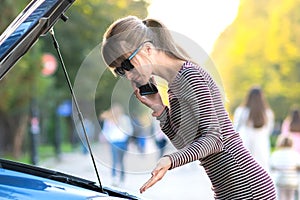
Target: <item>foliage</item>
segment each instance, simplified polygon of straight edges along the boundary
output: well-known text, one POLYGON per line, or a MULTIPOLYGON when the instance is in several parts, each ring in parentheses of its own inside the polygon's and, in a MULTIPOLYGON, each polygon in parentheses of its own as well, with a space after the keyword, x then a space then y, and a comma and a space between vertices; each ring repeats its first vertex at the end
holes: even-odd
MULTIPOLYGON (((45 160, 50 158, 51 157, 53 158, 57 156, 54 152, 53 146, 49 145, 41 145, 38 147, 39 161, 41 162, 45 161, 45 160)), ((29 154, 30 153, 25 153, 17 160, 23 163, 31 164, 31 158, 29 154)), ((62 151, 63 152, 71 152, 74 150, 70 143, 64 143, 61 145, 62 151)), ((4 158, 4 159, 15 160, 15 157, 14 157, 7 155, 4 158)))
MULTIPOLYGON (((65 60, 67 70, 70 76, 72 84, 80 66, 84 60, 93 49, 102 42, 102 36, 106 29, 112 22, 121 17, 128 15, 135 15, 142 18, 147 16, 146 7, 149 5, 144 1, 120 0, 112 0, 108 1, 100 0, 91 0, 87 1, 81 0, 76 0, 72 7, 66 14, 70 19, 65 23, 61 22, 57 24, 55 28, 57 39, 60 44, 62 53, 65 60)), ((100 112, 108 108, 110 103, 110 96, 117 79, 114 79, 111 73, 104 73, 101 79, 101 84, 106 86, 104 90, 96 90, 96 105, 103 105, 95 109, 100 112)), ((56 75, 58 79, 56 83, 56 88, 59 88, 63 90, 61 99, 69 98, 70 96, 62 70, 59 70, 56 75)), ((47 51, 55 53, 53 49, 45 49, 47 51)), ((48 38, 47 44, 51 43, 48 38)))
MULTIPOLYGON (((50 53, 57 55, 52 43, 53 43, 48 33, 45 37, 40 37, 38 42, 33 46, 1 81, 0 100, 0 153, 19 151, 13 155, 19 154, 24 147, 20 146, 18 148, 12 145, 16 140, 16 136, 20 134, 20 127, 26 127, 28 123, 28 118, 30 115, 30 103, 34 98, 37 103, 41 125, 41 141, 48 143, 52 143, 47 140, 53 138, 53 134, 55 133, 56 109, 59 104, 66 99, 70 99, 70 92, 66 83, 66 79, 60 66, 54 75, 45 78, 41 74, 42 65, 41 60, 43 53, 50 53)), ((115 19, 128 15, 136 15, 143 18, 147 15, 146 8, 148 4, 144 1, 128 0, 91 0, 87 1, 81 0, 76 0, 74 4, 65 13, 69 18, 66 23, 59 19, 55 26, 55 34, 58 41, 63 58, 72 83, 81 64, 86 56, 95 46, 101 42, 104 31, 115 19)), ((2 0, 0 10, 0 31, 3 32, 4 30, 18 14, 30 1, 2 0)), ((109 94, 105 91, 97 91, 96 97, 97 105, 101 105, 100 111, 107 108, 109 104, 109 94)), ((116 80, 112 79, 111 74, 107 73, 103 79, 104 84, 108 86, 107 90, 111 91, 116 80)), ((30 127, 21 130, 22 136, 19 141, 23 141, 30 127)), ((70 122, 72 120, 65 120, 70 122)))
MULTIPOLYGON (((41 67, 40 59, 41 55, 40 45, 36 45, 36 47, 30 50, 30 55, 25 55, 22 60, 16 64, 16 67, 9 72, 6 77, 1 80, 1 87, 0 94, 2 98, 0 100, 0 126, 1 130, 0 135, 1 147, 0 152, 5 151, 10 151, 15 156, 19 156, 21 153, 22 142, 26 134, 27 118, 28 120, 31 99, 38 95, 38 92, 43 90, 37 90, 33 87, 36 85, 41 67)), ((20 4, 15 1, 4 1, 0 11, 0 21, 10 23, 17 14, 17 9, 21 9, 15 5, 24 6, 25 1, 20 4)), ((39 83, 42 89, 47 83, 42 81, 39 83)), ((7 27, 1 27, 1 30, 5 29, 7 27)))
POLYGON ((231 111, 243 100, 249 88, 253 85, 260 85, 265 92, 271 106, 275 113, 277 120, 282 120, 286 116, 290 106, 293 104, 300 103, 300 39, 298 35, 300 27, 300 0, 295 1, 291 0, 284 1, 266 0, 268 1, 250 0, 241 0, 237 17, 233 23, 221 34, 215 45, 212 56, 222 76, 224 83, 230 110, 231 111))

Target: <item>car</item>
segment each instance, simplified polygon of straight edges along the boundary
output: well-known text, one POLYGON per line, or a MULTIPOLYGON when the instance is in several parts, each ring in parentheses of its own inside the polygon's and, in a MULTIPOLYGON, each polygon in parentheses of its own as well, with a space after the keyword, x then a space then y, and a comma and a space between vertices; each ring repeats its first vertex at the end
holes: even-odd
POLYGON ((138 197, 130 194, 126 192, 107 187, 100 187, 95 182, 49 169, 44 168, 9 160, 5 159, 0 159, 0 199, 17 199, 24 200, 41 199, 45 200, 62 199, 66 200, 68 199, 77 200, 90 199, 88 200, 122 199, 142 199, 138 197))

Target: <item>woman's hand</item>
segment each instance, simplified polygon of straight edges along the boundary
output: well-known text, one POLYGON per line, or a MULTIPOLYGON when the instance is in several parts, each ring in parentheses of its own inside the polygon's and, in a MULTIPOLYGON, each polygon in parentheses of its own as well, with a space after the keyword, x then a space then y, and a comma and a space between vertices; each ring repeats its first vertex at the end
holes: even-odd
POLYGON ((162 179, 171 166, 171 161, 169 157, 162 157, 158 162, 155 168, 152 172, 152 176, 140 189, 140 193, 142 193, 144 192, 153 185, 157 182, 162 179))
MULTIPOLYGON (((140 95, 139 90, 135 85, 136 84, 133 84, 133 88, 136 90, 134 92, 138 100, 142 103, 148 107, 153 110, 153 111, 152 115, 155 117, 160 116, 163 111, 165 107, 165 106, 163 103, 160 95, 159 92, 155 94, 148 95, 142 96, 140 95)), ((151 78, 153 81, 154 83, 154 79, 153 77, 151 78)))

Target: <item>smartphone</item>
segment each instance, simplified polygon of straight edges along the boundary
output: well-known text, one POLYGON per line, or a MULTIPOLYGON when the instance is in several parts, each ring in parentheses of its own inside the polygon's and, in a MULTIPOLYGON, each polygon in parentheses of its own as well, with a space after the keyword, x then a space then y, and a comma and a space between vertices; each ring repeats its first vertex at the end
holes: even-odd
POLYGON ((153 84, 153 83, 149 82, 146 84, 138 87, 139 89, 140 95, 145 96, 143 95, 148 95, 157 93, 158 91, 157 87, 153 84))

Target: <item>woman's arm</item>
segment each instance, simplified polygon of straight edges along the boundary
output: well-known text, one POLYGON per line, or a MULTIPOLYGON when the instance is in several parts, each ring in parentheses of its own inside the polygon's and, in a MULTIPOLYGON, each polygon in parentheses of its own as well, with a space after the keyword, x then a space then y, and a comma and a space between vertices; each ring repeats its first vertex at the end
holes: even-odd
POLYGON ((170 102, 171 110, 165 109, 161 116, 157 117, 161 122, 162 129, 169 138, 176 148, 181 150, 169 155, 172 164, 171 168, 177 167, 185 164, 205 157, 213 153, 217 153, 223 149, 223 138, 221 133, 219 117, 217 111, 223 109, 223 106, 220 94, 217 87, 209 77, 205 77, 205 75, 199 74, 199 71, 195 69, 189 69, 182 74, 178 84, 172 94, 173 98, 170 102))

